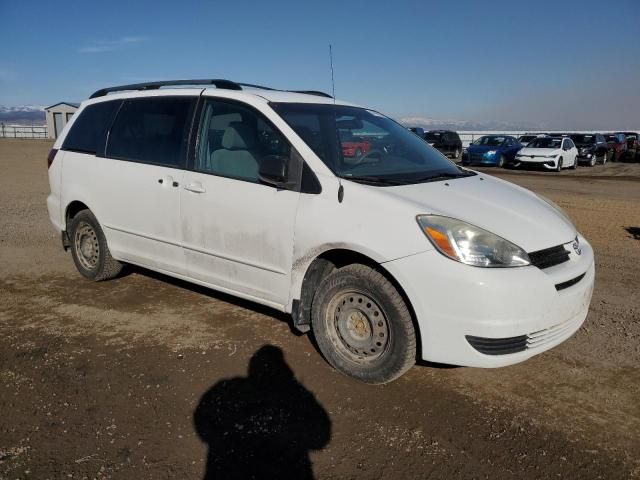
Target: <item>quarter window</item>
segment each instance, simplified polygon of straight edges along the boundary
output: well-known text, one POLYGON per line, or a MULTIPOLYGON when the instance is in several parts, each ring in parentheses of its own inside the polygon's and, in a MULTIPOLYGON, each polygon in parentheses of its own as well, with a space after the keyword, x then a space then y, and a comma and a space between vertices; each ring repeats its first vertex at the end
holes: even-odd
POLYGON ((105 134, 116 108, 120 105, 120 101, 108 101, 90 105, 83 109, 76 120, 64 141, 62 148, 64 150, 73 151, 91 154, 102 153, 104 149, 105 134))
POLYGON ((188 140, 191 114, 195 101, 194 97, 158 97, 129 100, 125 101, 117 115, 109 135, 106 155, 111 158, 122 159, 173 167, 181 166, 185 157, 188 140))
POLYGON ((210 100, 206 100, 203 109, 200 133, 194 167, 197 171, 254 182, 258 183, 258 173, 261 160, 268 156, 274 155, 290 157, 291 149, 289 142, 277 131, 258 112, 235 103, 210 100))

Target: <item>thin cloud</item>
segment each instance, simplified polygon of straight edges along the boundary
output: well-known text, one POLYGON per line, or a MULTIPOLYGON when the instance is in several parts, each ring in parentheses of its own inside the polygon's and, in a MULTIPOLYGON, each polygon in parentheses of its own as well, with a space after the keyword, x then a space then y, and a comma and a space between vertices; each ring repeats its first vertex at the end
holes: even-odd
POLYGON ((119 50, 147 40, 147 37, 137 36, 124 36, 116 39, 100 40, 93 41, 88 45, 78 49, 78 53, 98 53, 119 50))

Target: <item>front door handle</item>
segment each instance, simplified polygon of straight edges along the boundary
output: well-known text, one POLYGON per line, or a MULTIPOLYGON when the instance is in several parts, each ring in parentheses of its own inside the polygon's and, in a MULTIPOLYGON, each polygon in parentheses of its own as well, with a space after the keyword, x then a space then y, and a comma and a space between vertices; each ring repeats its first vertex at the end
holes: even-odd
POLYGON ((204 188, 200 182, 193 182, 184 186, 184 189, 191 192, 196 193, 205 193, 206 189, 204 188))

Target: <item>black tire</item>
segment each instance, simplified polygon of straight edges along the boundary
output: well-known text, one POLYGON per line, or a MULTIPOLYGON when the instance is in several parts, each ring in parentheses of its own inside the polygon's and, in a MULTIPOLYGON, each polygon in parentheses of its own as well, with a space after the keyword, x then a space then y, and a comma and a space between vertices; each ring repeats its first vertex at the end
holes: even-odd
POLYGON ((505 159, 504 155, 500 155, 500 157, 498 161, 497 166, 499 168, 503 168, 505 165, 505 159))
POLYGON ((574 158, 574 161, 571 167, 569 167, 573 170, 575 170, 576 169, 578 164, 577 158, 578 157, 574 158))
POLYGON ((76 267, 80 274, 93 281, 101 281, 115 278, 121 271, 124 265, 112 257, 108 248, 105 236, 95 216, 88 210, 83 210, 75 215, 68 226, 71 253, 76 267))
POLYGON ((312 302, 312 327, 317 344, 325 359, 337 370, 343 374, 369 384, 380 384, 389 382, 399 377, 415 364, 416 354, 416 336, 411 315, 401 295, 389 280, 379 272, 363 264, 352 264, 334 271, 321 282, 312 302))
POLYGON ((557 164, 556 170, 557 172, 561 172, 563 165, 563 159, 564 158, 560 157, 557 164))
POLYGON ((457 146, 453 154, 453 158, 456 160, 459 160, 461 155, 461 151, 457 146))
POLYGON ((595 154, 594 154, 592 158, 590 160, 588 165, 591 167, 594 167, 597 163, 597 158, 595 154))

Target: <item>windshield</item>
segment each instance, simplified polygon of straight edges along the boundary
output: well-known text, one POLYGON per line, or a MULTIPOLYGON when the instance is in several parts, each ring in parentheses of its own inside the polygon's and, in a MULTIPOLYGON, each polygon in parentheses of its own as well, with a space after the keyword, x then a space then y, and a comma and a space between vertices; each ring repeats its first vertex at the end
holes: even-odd
POLYGON ((570 138, 577 144, 592 144, 596 143, 596 140, 595 135, 570 135, 570 138))
POLYGON ((543 148, 556 149, 560 148, 563 139, 556 137, 540 137, 535 139, 526 146, 529 148, 543 148))
POLYGON ((483 136, 474 141, 472 145, 491 146, 498 146, 502 145, 505 141, 507 137, 501 136, 483 136))
POLYGON ((524 136, 519 137, 519 142, 529 142, 535 138, 537 137, 534 135, 526 135, 524 136))
POLYGON ((322 104, 271 103, 274 109, 337 176, 365 183, 385 185, 396 185, 422 182, 473 175, 475 174, 459 168, 420 138, 396 122, 375 111, 350 106, 322 104))

